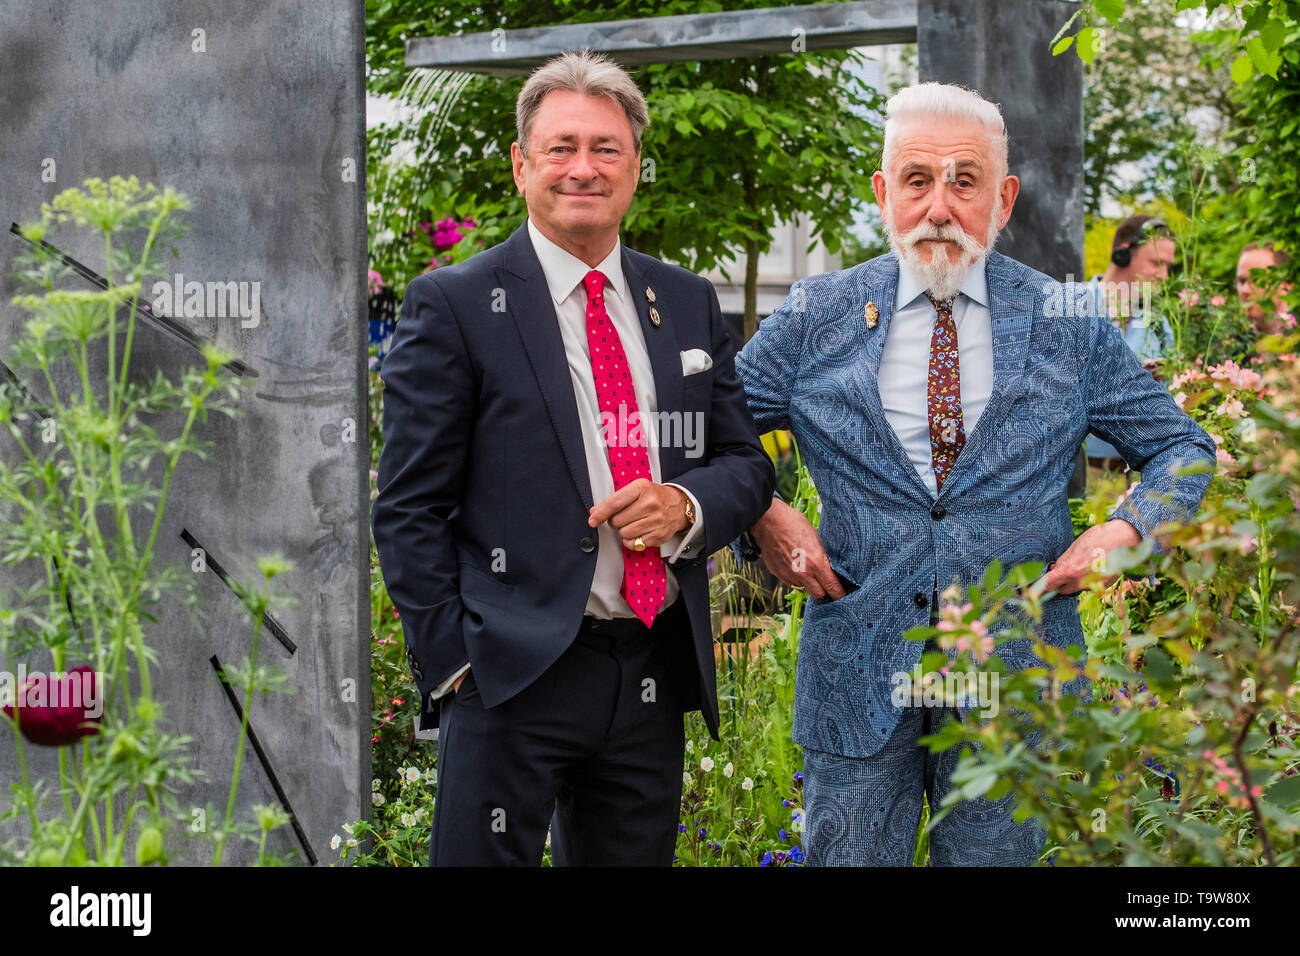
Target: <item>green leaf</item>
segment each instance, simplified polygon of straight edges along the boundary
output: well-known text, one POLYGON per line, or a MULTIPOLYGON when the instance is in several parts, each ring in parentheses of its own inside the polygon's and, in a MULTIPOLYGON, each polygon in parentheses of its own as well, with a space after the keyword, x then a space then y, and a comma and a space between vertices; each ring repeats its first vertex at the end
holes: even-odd
POLYGON ((1280 55, 1268 51, 1259 37, 1252 37, 1247 41, 1246 48, 1251 61, 1258 70, 1276 80, 1278 67, 1282 64, 1280 55))
POLYGON ((1104 18, 1117 25, 1124 12, 1125 0, 1094 0, 1094 7, 1104 18))
POLYGON ((1271 785, 1265 792, 1264 796, 1270 802, 1283 809, 1287 809, 1300 801, 1300 773, 1287 777, 1285 777, 1271 785))
POLYGON ((1174 678, 1174 671, 1171 660, 1167 653, 1158 647, 1149 647, 1144 654, 1144 672, 1156 681, 1162 683, 1169 683, 1174 678))
POLYGON ((1287 34, 1287 28, 1281 21, 1271 19, 1259 28, 1260 39, 1265 49, 1271 53, 1277 51, 1281 46, 1287 34))
POLYGON ((1075 36, 1068 36, 1056 42, 1052 48, 1052 55, 1055 56, 1065 52, 1071 47, 1074 42, 1075 36))
POLYGON ((1095 43, 1099 32, 1094 27, 1084 27, 1077 35, 1076 51, 1081 60, 1090 65, 1095 57, 1097 50, 1095 43))
POLYGON ((1231 68, 1231 77, 1238 86, 1244 86, 1247 81, 1253 76, 1253 70, 1251 58, 1248 54, 1241 54, 1234 61, 1231 68))

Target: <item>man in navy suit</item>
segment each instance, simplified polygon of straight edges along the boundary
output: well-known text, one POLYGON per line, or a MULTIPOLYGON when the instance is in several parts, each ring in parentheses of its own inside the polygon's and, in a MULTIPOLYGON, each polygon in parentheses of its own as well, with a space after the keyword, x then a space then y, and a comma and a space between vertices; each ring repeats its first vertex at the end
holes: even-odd
POLYGON ((702 277, 621 247, 618 228, 636 190, 647 107, 638 87, 616 63, 591 54, 565 54, 536 71, 519 95, 513 169, 529 218, 507 241, 459 265, 421 275, 407 288, 392 350, 384 362, 384 438, 372 524, 385 582, 403 623, 408 659, 428 718, 440 723, 437 788, 430 865, 538 864, 550 822, 556 864, 668 865, 672 861, 682 782, 685 711, 700 709, 715 740, 718 720, 705 558, 757 520, 770 503, 775 473, 756 436, 714 290, 702 277))

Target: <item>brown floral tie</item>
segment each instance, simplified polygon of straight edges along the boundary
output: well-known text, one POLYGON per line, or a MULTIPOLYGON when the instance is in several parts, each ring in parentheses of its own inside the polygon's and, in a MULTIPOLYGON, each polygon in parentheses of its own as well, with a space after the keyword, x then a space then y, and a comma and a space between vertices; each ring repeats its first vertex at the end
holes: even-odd
POLYGON ((927 403, 932 461, 937 489, 941 490, 966 441, 961 407, 960 376, 957 332, 952 314, 952 300, 938 300, 926 294, 938 313, 932 334, 927 385, 927 403))

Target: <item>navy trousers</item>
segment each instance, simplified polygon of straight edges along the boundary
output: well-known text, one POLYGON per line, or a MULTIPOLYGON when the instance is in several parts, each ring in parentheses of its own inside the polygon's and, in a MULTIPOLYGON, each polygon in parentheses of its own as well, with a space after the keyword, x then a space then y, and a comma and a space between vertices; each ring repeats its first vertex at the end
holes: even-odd
POLYGON ((684 606, 680 600, 659 614, 650 630, 635 620, 604 624, 587 621, 568 650, 533 684, 500 706, 484 708, 470 671, 458 691, 441 699, 437 788, 432 826, 430 866, 540 865, 549 825, 555 866, 593 865, 668 866, 672 861, 680 812, 684 748, 683 713, 698 706, 699 683, 684 606))

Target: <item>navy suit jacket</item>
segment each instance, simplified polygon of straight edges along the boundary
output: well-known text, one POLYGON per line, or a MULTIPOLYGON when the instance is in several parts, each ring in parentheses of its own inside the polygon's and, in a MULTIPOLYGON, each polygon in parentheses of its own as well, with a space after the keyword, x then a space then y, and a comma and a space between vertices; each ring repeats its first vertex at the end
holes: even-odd
MULTIPOLYGON (((596 567, 598 534, 586 524, 592 498, 577 408, 557 316, 525 225, 506 241, 460 264, 419 275, 407 288, 391 351, 384 361, 384 441, 371 524, 388 593, 400 615, 411 669, 423 701, 422 726, 436 725, 437 706, 428 704, 430 692, 468 660, 485 706, 498 706, 532 684, 571 645, 580 627, 596 567)), ((665 442, 660 448, 660 478, 687 487, 699 502, 705 529, 699 556, 672 564, 689 618, 699 676, 698 701, 716 740, 718 719, 706 560, 759 518, 769 505, 776 477, 757 437, 713 287, 701 276, 623 248, 622 263, 651 360, 659 411, 694 415, 703 429, 703 455, 688 458, 687 448, 665 442), (680 352, 700 348, 712 355, 712 369, 683 377, 680 352), (651 324, 646 289, 653 289, 660 325, 651 324)))

